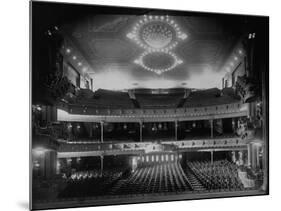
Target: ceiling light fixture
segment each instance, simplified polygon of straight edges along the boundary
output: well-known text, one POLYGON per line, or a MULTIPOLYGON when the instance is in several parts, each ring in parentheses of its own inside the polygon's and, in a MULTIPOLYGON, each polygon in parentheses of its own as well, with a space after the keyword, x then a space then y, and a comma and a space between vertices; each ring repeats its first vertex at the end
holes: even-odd
POLYGON ((182 32, 178 24, 173 19, 168 16, 159 16, 145 15, 133 26, 132 31, 127 34, 127 37, 136 43, 140 47, 144 49, 144 53, 140 57, 133 62, 139 65, 145 69, 149 71, 155 72, 157 74, 161 74, 168 71, 173 69, 180 64, 184 62, 173 53, 169 51, 175 49, 179 42, 185 40, 188 36, 186 33, 182 32), (170 56, 173 60, 173 64, 166 68, 159 68, 149 67, 144 61, 144 57, 148 55, 152 55, 158 52, 170 56))
POLYGON ((127 37, 135 42, 142 48, 146 50, 153 49, 165 49, 170 50, 173 48, 175 48, 179 41, 185 40, 188 37, 186 33, 182 32, 177 23, 168 16, 154 16, 146 16, 146 15, 136 23, 132 31, 127 34, 127 37))
POLYGON ((146 52, 142 53, 140 57, 134 61, 134 63, 139 65, 146 70, 149 71, 153 72, 159 75, 165 72, 169 71, 173 69, 177 66, 183 63, 183 61, 176 56, 177 55, 173 53, 168 51, 162 52, 160 53, 166 56, 170 56, 173 61, 170 65, 164 68, 158 68, 150 67, 147 63, 146 65, 145 58, 146 56, 151 55, 158 53, 159 55, 159 52, 151 51, 144 51, 146 52))

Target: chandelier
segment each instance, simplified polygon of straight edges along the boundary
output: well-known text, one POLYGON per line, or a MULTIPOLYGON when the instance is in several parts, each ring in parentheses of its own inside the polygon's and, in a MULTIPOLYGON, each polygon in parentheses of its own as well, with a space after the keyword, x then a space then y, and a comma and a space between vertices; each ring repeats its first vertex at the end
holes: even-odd
MULTIPOLYGON (((171 70, 183 62, 175 54, 170 51, 177 47, 179 42, 184 40, 187 38, 187 34, 183 33, 177 23, 172 19, 168 16, 151 16, 144 15, 135 25, 132 30, 132 31, 127 34, 127 37, 132 40, 140 47, 144 49, 144 53, 140 57, 133 62, 139 65, 146 70, 154 72, 160 74, 171 70), (169 56, 173 61, 171 65, 167 67, 160 67, 158 68, 149 66, 145 61, 145 58, 148 58, 148 54, 152 56, 157 53, 161 53, 162 55, 169 56)), ((161 64, 158 65, 161 66, 161 64)))
POLYGON ((148 24, 148 26, 144 27, 141 34, 141 39, 149 46, 156 49, 161 49, 167 46, 171 43, 173 36, 172 30, 166 26, 162 24, 158 23, 153 23, 155 24, 148 24))
POLYGON ((155 73, 160 75, 161 74, 163 73, 171 70, 177 66, 183 63, 183 61, 176 56, 173 52, 165 51, 149 51, 151 50, 143 52, 140 57, 134 61, 134 63, 139 65, 144 69, 155 73), (154 64, 150 61, 156 61, 153 63, 161 63, 160 65, 158 64, 154 64), (159 58, 154 58, 157 57, 159 58))

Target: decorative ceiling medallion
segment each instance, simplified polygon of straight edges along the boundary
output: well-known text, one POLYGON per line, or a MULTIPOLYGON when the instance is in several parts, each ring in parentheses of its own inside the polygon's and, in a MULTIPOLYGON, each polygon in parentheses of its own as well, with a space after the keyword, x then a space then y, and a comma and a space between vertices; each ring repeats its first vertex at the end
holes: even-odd
POLYGON ((138 21, 133 28, 133 30, 127 34, 128 38, 134 41, 141 47, 147 50, 158 49, 167 50, 171 50, 177 46, 178 42, 187 38, 187 34, 183 33, 177 23, 168 16, 150 16, 144 15, 143 18, 138 21))
POLYGON ((188 37, 186 33, 182 32, 178 24, 172 19, 168 16, 160 16, 144 15, 135 25, 132 31, 127 34, 127 37, 132 40, 140 47, 144 49, 144 53, 140 57, 133 62, 139 65, 145 69, 149 71, 155 72, 157 74, 161 74, 165 72, 170 71, 183 62, 182 60, 178 59, 174 52, 172 54, 171 50, 175 49, 179 42, 184 40, 188 37), (146 63, 147 54, 148 55, 154 56, 157 52, 170 57, 173 62, 167 67, 163 67, 163 61, 159 60, 159 64, 157 68, 146 63))
MULTIPOLYGON (((166 51, 162 52, 154 51, 144 51, 146 52, 142 53, 140 57, 134 61, 134 63, 139 65, 146 70, 149 71, 153 72, 159 75, 163 73, 171 70, 177 66, 183 63, 183 61, 176 56, 173 52, 166 51), (159 58, 163 57, 162 59, 163 61, 166 60, 166 62, 161 62, 161 67, 156 67, 160 65, 158 64, 151 65, 151 64, 152 63, 147 61, 149 57, 147 56, 153 57, 157 56, 159 58)), ((158 60, 153 58, 152 58, 151 60, 158 60)))
POLYGON ((172 31, 169 27, 164 25, 160 23, 154 23, 150 24, 146 25, 148 26, 143 27, 141 34, 141 39, 149 46, 155 49, 161 49, 169 45, 172 41, 174 36, 172 31))

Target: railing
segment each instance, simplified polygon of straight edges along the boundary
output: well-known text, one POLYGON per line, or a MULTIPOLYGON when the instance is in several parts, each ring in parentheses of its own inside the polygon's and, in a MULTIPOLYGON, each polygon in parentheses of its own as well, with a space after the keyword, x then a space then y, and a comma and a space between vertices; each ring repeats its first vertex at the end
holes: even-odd
POLYGON ((167 142, 165 143, 170 143, 176 145, 179 149, 192 148, 222 148, 235 147, 246 146, 246 145, 245 141, 238 137, 236 138, 229 138, 215 139, 197 140, 188 140, 172 142, 167 142))
POLYGON ((161 143, 149 142, 145 142, 119 143, 87 143, 87 144, 68 142, 69 143, 60 144, 58 151, 59 157, 92 156, 97 156, 115 154, 123 154, 135 152, 135 153, 154 152, 158 152, 165 151, 165 145, 169 145, 174 146, 174 150, 181 150, 200 149, 204 150, 213 149, 217 149, 242 148, 246 148, 246 142, 238 137, 236 138, 212 139, 192 140, 172 141, 168 141, 161 143))
POLYGON ((221 105, 200 107, 188 108, 162 109, 97 109, 90 107, 74 105, 65 106, 58 109, 58 121, 71 121, 98 122, 102 121, 113 122, 132 122, 145 121, 149 122, 158 121, 172 121, 177 120, 182 121, 189 120, 193 120, 221 118, 225 118, 241 116, 246 116, 248 113, 248 108, 247 104, 237 103, 230 104, 225 104, 221 105))
POLYGON ((129 151, 133 150, 137 151, 148 150, 154 151, 152 150, 158 150, 158 151, 163 147, 159 144, 154 143, 150 142, 134 143, 135 142, 129 143, 118 143, 114 144, 110 143, 82 143, 68 142, 63 144, 61 143, 59 148, 58 151, 61 152, 70 152, 91 151, 129 151))

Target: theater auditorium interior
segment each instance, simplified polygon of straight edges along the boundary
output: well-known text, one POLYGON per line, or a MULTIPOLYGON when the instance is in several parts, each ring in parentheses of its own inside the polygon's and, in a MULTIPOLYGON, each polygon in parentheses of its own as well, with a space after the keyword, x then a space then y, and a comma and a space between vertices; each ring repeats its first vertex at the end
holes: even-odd
POLYGON ((159 10, 32 2, 32 42, 31 163, 32 205, 34 209, 45 208, 111 204, 178 199, 190 199, 267 194, 268 187, 268 23, 266 18, 253 16, 182 12, 159 10))

